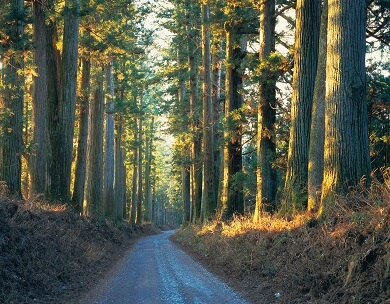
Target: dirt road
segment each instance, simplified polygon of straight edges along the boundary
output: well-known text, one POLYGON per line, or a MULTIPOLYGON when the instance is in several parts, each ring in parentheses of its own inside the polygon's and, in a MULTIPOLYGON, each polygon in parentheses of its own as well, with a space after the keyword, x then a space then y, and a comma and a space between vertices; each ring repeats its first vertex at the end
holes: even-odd
POLYGON ((111 277, 95 289, 89 297, 88 303, 99 304, 113 303, 118 304, 130 303, 135 304, 142 303, 149 304, 180 304, 189 303, 193 304, 247 303, 236 293, 173 244, 169 239, 174 231, 170 231, 157 235, 146 237, 137 242, 133 249, 119 265, 111 277))

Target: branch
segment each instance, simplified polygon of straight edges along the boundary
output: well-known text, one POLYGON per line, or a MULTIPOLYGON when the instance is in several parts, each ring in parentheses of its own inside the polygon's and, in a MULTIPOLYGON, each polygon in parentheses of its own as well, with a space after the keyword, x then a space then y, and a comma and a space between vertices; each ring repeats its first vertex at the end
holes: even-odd
POLYGON ((381 36, 376 35, 376 33, 371 31, 372 30, 366 29, 366 33, 367 33, 366 37, 372 37, 376 39, 384 44, 388 46, 390 46, 390 42, 385 38, 381 36))
POLYGON ((290 9, 295 7, 295 3, 291 3, 291 4, 284 7, 275 13, 275 17, 280 16, 286 11, 290 9))

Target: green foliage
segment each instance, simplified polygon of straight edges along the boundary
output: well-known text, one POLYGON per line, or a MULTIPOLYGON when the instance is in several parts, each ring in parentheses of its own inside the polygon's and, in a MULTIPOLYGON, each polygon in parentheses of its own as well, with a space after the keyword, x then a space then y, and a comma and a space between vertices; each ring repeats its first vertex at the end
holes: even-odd
POLYGON ((390 63, 374 63, 368 67, 368 95, 369 127, 370 149, 370 153, 372 161, 372 166, 374 170, 382 167, 388 167, 390 164, 390 78, 389 74, 390 68, 390 63))
POLYGON ((373 38, 381 44, 381 48, 388 48, 390 44, 390 1, 386 0, 374 0, 369 2, 368 8, 367 33, 369 37, 373 38))
POLYGON ((17 26, 24 26, 32 20, 29 17, 29 10, 24 8, 21 11, 18 7, 14 6, 14 1, 5 1, 0 9, 0 15, 2 16, 0 19, 0 57, 5 58, 10 57, 12 52, 19 51, 25 51, 31 49, 31 32, 24 31, 21 35, 17 35, 15 28, 17 26))

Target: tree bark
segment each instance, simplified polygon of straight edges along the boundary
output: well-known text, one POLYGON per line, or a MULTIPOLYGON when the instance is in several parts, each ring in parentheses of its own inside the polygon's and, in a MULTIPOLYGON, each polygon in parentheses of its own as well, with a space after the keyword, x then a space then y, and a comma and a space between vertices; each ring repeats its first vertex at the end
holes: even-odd
POLYGON ((66 0, 64 11, 64 28, 61 73, 61 89, 59 113, 59 122, 61 137, 59 151, 59 158, 55 160, 60 166, 60 188, 58 189, 58 196, 62 201, 70 201, 71 168, 72 159, 75 113, 76 96, 77 78, 78 47, 79 27, 79 0, 66 0))
POLYGON ((90 81, 90 76, 91 64, 88 58, 83 57, 81 61, 82 63, 82 69, 80 95, 79 99, 80 103, 79 114, 79 132, 77 150, 77 155, 75 173, 74 189, 73 191, 72 202, 74 209, 78 212, 82 212, 82 207, 84 195, 86 175, 87 143, 88 138, 89 112, 90 81))
POLYGON ((62 135, 60 129, 59 116, 60 92, 61 82, 60 53, 57 47, 58 38, 57 35, 57 27, 55 22, 49 20, 46 27, 47 47, 47 127, 49 140, 48 155, 48 162, 47 166, 48 170, 47 189, 47 197, 52 201, 59 200, 61 184, 60 175, 60 162, 57 160, 60 158, 61 140, 62 135))
MULTIPOLYGON (((181 124, 180 128, 182 134, 178 140, 185 143, 185 135, 183 134, 188 134, 189 131, 188 120, 190 110, 189 99, 187 95, 186 76, 185 66, 186 64, 186 58, 185 50, 179 48, 177 52, 177 58, 180 69, 178 75, 178 106, 181 111, 183 118, 180 120, 181 124)), ((183 146, 180 157, 181 157, 181 191, 183 207, 183 216, 182 221, 183 225, 188 225, 190 221, 190 207, 191 203, 190 186, 190 158, 191 150, 186 147, 188 146, 183 146)), ((183 20, 177 20, 179 22, 183 20)))
MULTIPOLYGON (((138 148, 134 148, 134 161, 133 165, 132 184, 131 208, 130 217, 130 223, 133 225, 137 224, 136 223, 137 209, 137 191, 138 187, 137 183, 138 171, 138 160, 137 162, 138 156, 138 148)), ((138 136, 137 132, 135 136, 138 136)))
POLYGON ((275 136, 276 108, 276 76, 267 62, 270 56, 275 50, 275 0, 261 1, 260 8, 260 44, 259 57, 261 69, 259 92, 258 117, 257 160, 257 169, 256 174, 257 178, 256 201, 254 216, 254 221, 259 221, 263 211, 272 212, 275 208, 275 197, 277 189, 276 173, 273 167, 274 156, 276 151, 275 136))
POLYGON ((216 206, 215 191, 212 168, 213 170, 213 128, 212 119, 213 115, 212 112, 212 89, 211 66, 210 37, 210 19, 209 4, 202 4, 202 47, 203 69, 203 150, 202 148, 203 156, 203 170, 202 189, 201 212, 202 220, 204 221, 210 218, 215 212, 216 206))
POLYGON ((14 20, 10 20, 11 27, 10 34, 11 47, 14 52, 7 61, 4 61, 4 77, 2 82, 4 86, 3 95, 0 100, 2 108, 4 111, 3 136, 4 136, 0 151, 2 154, 0 158, 2 162, 0 166, 0 179, 6 182, 10 194, 20 198, 22 197, 21 180, 21 158, 23 151, 23 130, 23 114, 24 96, 23 92, 24 84, 24 77, 21 72, 24 66, 23 53, 23 44, 22 37, 24 30, 24 1, 20 0, 13 0, 9 2, 14 20))
POLYGON ((107 64, 106 71, 106 100, 105 104, 106 108, 105 119, 106 117, 106 122, 105 151, 104 174, 104 194, 105 214, 106 218, 113 222, 114 222, 116 217, 115 214, 116 209, 114 199, 114 177, 115 179, 114 166, 115 163, 114 156, 114 88, 113 63, 111 62, 107 64))
POLYGON ((325 117, 325 92, 326 70, 327 31, 328 5, 327 0, 325 0, 322 7, 320 32, 318 61, 317 72, 314 91, 310 136, 308 171, 308 210, 313 211, 318 210, 321 197, 321 185, 323 180, 324 164, 325 117))
POLYGON ((226 83, 225 88, 226 92, 225 107, 225 120, 224 139, 223 162, 223 174, 221 194, 221 219, 226 220, 230 220, 235 213, 242 214, 244 210, 243 197, 243 188, 242 179, 239 175, 242 171, 242 123, 240 111, 242 104, 242 96, 240 92, 242 89, 242 78, 238 71, 242 55, 239 36, 234 31, 234 27, 224 29, 226 32, 226 60, 227 64, 226 71, 226 83))
POLYGON ((193 12, 195 8, 193 2, 186 0, 187 12, 186 10, 188 41, 187 39, 188 56, 189 78, 189 89, 190 115, 191 119, 190 126, 190 131, 192 135, 191 152, 190 184, 191 200, 191 210, 190 219, 191 223, 198 223, 201 218, 202 179, 201 152, 201 148, 200 119, 199 115, 201 107, 198 92, 198 85, 199 81, 198 73, 199 51, 197 46, 197 42, 199 39, 199 35, 197 31, 197 24, 194 24, 195 16, 193 12))
POLYGON ((301 210, 307 207, 308 156, 312 107, 314 87, 317 68, 318 54, 319 28, 320 24, 321 0, 298 0, 296 8, 296 20, 295 43, 294 66, 292 90, 293 88, 291 107, 291 122, 287 169, 284 191, 284 195, 285 205, 288 210, 301 210))
POLYGON ((214 146, 213 151, 213 158, 214 166, 213 170, 215 185, 215 198, 217 206, 218 210, 220 206, 220 199, 221 177, 223 173, 221 166, 223 149, 222 144, 222 138, 220 118, 221 113, 223 110, 223 106, 221 103, 221 94, 222 72, 223 58, 222 54, 223 50, 221 44, 223 44, 219 42, 214 44, 214 51, 212 54, 212 69, 213 87, 212 91, 213 97, 213 128, 214 132, 213 136, 213 142, 214 146))
POLYGON ((87 174, 85 190, 85 196, 83 206, 83 215, 95 218, 101 218, 104 216, 103 193, 103 131, 104 117, 104 98, 103 85, 104 71, 101 70, 97 72, 96 86, 94 94, 94 98, 91 99, 90 104, 90 111, 88 139, 87 162, 87 174))
POLYGON ((146 146, 145 153, 146 157, 145 170, 145 215, 144 217, 146 222, 152 222, 152 218, 153 214, 152 209, 152 174, 151 169, 152 171, 153 151, 153 147, 154 125, 154 116, 152 116, 149 127, 146 140, 146 146))
POLYGON ((124 150, 122 146, 123 144, 123 120, 122 116, 119 112, 116 116, 117 118, 116 122, 115 151, 115 168, 114 191, 115 213, 115 222, 119 222, 123 221, 124 215, 124 208, 126 201, 126 170, 124 162, 124 150))
POLYGON ((142 214, 143 192, 143 172, 142 168, 143 162, 143 155, 142 151, 143 139, 143 98, 144 97, 140 96, 139 109, 138 132, 138 155, 137 159, 138 163, 138 178, 137 201, 137 215, 136 224, 141 226, 142 222, 142 214))
POLYGON ((35 20, 34 25, 34 35, 35 51, 34 55, 37 74, 34 78, 33 107, 33 149, 30 158, 30 166, 31 170, 30 179, 30 195, 46 194, 47 162, 47 124, 46 120, 47 94, 47 71, 46 66, 47 62, 46 25, 45 27, 46 17, 45 7, 39 2, 33 2, 34 16, 35 20))
POLYGON ((320 215, 325 215, 334 206, 335 194, 342 195, 347 194, 351 187, 355 187, 360 184, 368 186, 370 178, 370 165, 368 131, 368 124, 366 96, 365 51, 366 1, 362 0, 351 1, 343 0, 328 0, 328 26, 326 83, 325 120, 325 139, 324 176, 320 210, 320 215))

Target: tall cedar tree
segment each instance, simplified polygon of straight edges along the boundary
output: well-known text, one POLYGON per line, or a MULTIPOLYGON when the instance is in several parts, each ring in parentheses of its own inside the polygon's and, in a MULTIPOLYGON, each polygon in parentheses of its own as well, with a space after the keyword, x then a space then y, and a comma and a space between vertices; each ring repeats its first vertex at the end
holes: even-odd
POLYGON ((202 199, 201 202, 201 216, 203 221, 206 220, 215 213, 216 205, 216 196, 212 168, 213 170, 213 127, 212 120, 213 116, 212 111, 212 84, 211 69, 210 28, 210 8, 209 4, 201 4, 202 18, 202 48, 203 70, 203 140, 202 144, 203 160, 202 199))
POLYGON ((136 224, 139 225, 142 223, 142 214, 143 192, 143 165, 142 167, 143 161, 143 153, 142 149, 143 139, 143 98, 142 94, 139 98, 139 106, 138 129, 138 149, 137 151, 138 155, 137 159, 138 163, 138 179, 137 183, 138 187, 137 192, 137 209, 136 224))
POLYGON ((191 149, 190 188, 191 195, 190 218, 191 223, 196 223, 200 221, 201 217, 202 178, 202 170, 200 161, 201 149, 201 135, 199 131, 200 129, 200 118, 198 114, 201 107, 198 91, 199 85, 199 70, 198 66, 199 60, 199 48, 197 47, 200 36, 197 29, 199 22, 197 17, 198 5, 189 0, 186 0, 186 25, 187 39, 186 43, 188 56, 189 91, 190 115, 191 120, 190 125, 190 129, 192 137, 191 142, 191 149))
POLYGON ((106 66, 106 75, 105 114, 106 125, 105 132, 105 147, 104 151, 105 155, 104 170, 104 203, 105 217, 113 222, 116 218, 115 214, 116 208, 115 209, 114 192, 114 179, 115 175, 114 170, 115 166, 114 153, 114 88, 113 62, 112 59, 106 66))
MULTIPOLYGON (((124 161, 124 155, 125 153, 123 145, 124 129, 124 124, 123 117, 121 113, 117 113, 115 117, 116 118, 115 125, 116 132, 115 137, 115 170, 114 189, 115 213, 115 217, 114 221, 119 222, 123 221, 126 210, 126 167, 124 161)), ((121 92, 121 98, 123 101, 123 92, 121 92)))
POLYGON ((34 21, 34 38, 35 50, 34 55, 37 75, 34 77, 33 108, 33 149, 29 160, 30 164, 30 195, 41 194, 46 194, 47 162, 47 127, 46 116, 47 94, 47 69, 46 71, 47 62, 46 25, 46 7, 39 1, 33 1, 34 21))
POLYGON ((242 214, 244 210, 242 181, 238 180, 238 176, 242 171, 242 131, 241 110, 243 99, 241 94, 242 90, 242 80, 239 69, 243 53, 240 46, 240 36, 236 31, 234 22, 230 21, 230 25, 225 25, 226 37, 226 60, 227 64, 226 68, 225 105, 225 117, 226 121, 224 133, 223 166, 223 173, 221 187, 221 219, 231 219, 235 213, 242 214))
POLYGON ((73 143, 75 115, 77 77, 78 48, 79 26, 79 0, 66 0, 64 10, 64 23, 62 57, 58 53, 56 46, 57 39, 56 34, 56 23, 50 22, 48 26, 49 33, 48 36, 50 47, 48 57, 48 88, 49 118, 48 122, 50 129, 50 146, 51 152, 49 166, 50 183, 48 186, 48 193, 50 198, 55 200, 70 201, 71 165, 72 165, 73 143))
POLYGON ((258 221, 263 211, 274 211, 274 204, 277 187, 276 174, 273 164, 274 156, 276 151, 275 136, 276 108, 276 80, 267 61, 272 53, 275 51, 275 0, 269 0, 260 2, 260 36, 259 40, 260 44, 259 54, 260 68, 260 77, 258 115, 257 162, 257 168, 256 172, 257 176, 256 203, 254 215, 254 221, 258 221))
POLYGON ((323 178, 324 166, 325 115, 325 96, 326 64, 327 31, 327 20, 328 16, 327 12, 328 8, 327 0, 325 0, 323 4, 321 15, 321 24, 317 73, 314 90, 311 127, 310 134, 309 156, 308 171, 308 210, 314 211, 318 209, 321 196, 321 187, 323 178))
POLYGON ((84 55, 81 59, 81 77, 79 101, 79 130, 77 146, 77 155, 75 171, 75 177, 72 200, 72 205, 77 212, 81 212, 84 196, 86 174, 87 152, 88 129, 89 121, 89 104, 91 69, 91 62, 89 58, 84 55))
POLYGON ((23 91, 24 85, 24 79, 22 71, 24 67, 23 54, 24 43, 23 39, 24 27, 24 0, 14 0, 10 1, 2 1, 6 14, 5 18, 9 19, 9 26, 7 34, 8 52, 3 61, 4 66, 2 78, 3 90, 0 100, 0 104, 4 115, 3 128, 3 138, 0 144, 0 180, 5 181, 11 194, 21 197, 21 160, 23 149, 23 143, 22 138, 24 95, 23 91))
MULTIPOLYGON (((153 114, 149 121, 148 126, 146 133, 145 161, 145 211, 144 218, 146 222, 153 222, 153 199, 152 178, 153 180, 152 174, 153 152, 153 139, 155 130, 154 129, 155 119, 153 114)), ((188 208, 190 203, 188 199, 188 208)), ((189 188, 188 190, 188 196, 189 194, 189 188)))
POLYGON ((293 88, 291 108, 291 124, 289 144, 287 170, 284 191, 284 198, 287 209, 300 210, 307 207, 308 154, 309 148, 311 116, 315 81, 317 68, 321 5, 321 0, 298 0, 296 7, 296 25, 295 34, 294 65, 292 89, 293 88))
POLYGON ((346 194, 353 187, 360 183, 364 186, 368 185, 371 171, 369 152, 367 107, 366 100, 365 50, 366 42, 366 0, 351 1, 345 0, 328 0, 328 34, 326 78, 325 125, 325 141, 324 176, 320 210, 320 215, 326 215, 327 210, 332 209, 335 199, 335 194, 346 194))
POLYGON ((104 72, 101 67, 96 66, 97 72, 95 82, 94 95, 90 102, 90 109, 87 156, 87 169, 84 201, 83 206, 83 214, 95 218, 101 218, 104 216, 103 195, 103 131, 102 133, 104 122, 104 99, 103 84, 104 72))

